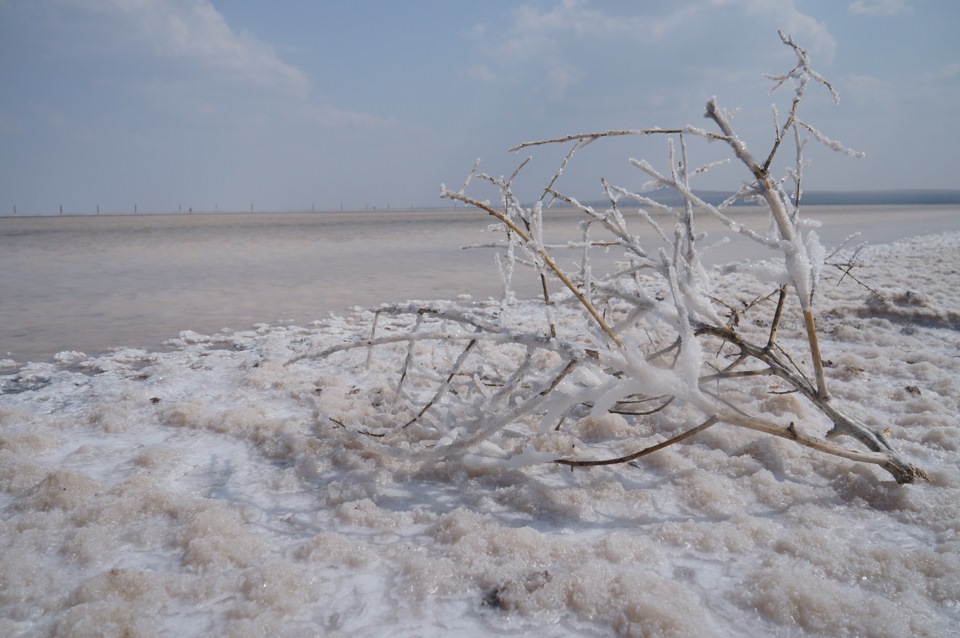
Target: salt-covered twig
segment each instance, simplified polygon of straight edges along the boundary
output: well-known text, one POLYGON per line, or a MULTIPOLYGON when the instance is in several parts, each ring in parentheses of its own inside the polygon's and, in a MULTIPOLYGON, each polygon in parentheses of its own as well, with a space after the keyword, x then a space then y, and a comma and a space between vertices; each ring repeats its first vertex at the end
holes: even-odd
POLYGON ((450 383, 459 372, 470 352, 477 343, 477 339, 471 339, 451 368, 447 377, 443 384, 439 387, 434 395, 415 416, 403 425, 402 428, 406 428, 418 421, 442 396, 449 389, 450 383))
POLYGON ((488 213, 497 218, 519 237, 530 250, 536 253, 553 273, 580 301, 603 331, 617 344, 621 343, 619 338, 612 330, 606 322, 580 291, 569 279, 564 272, 545 251, 535 246, 528 235, 503 213, 478 200, 442 189, 442 196, 466 203, 488 213))

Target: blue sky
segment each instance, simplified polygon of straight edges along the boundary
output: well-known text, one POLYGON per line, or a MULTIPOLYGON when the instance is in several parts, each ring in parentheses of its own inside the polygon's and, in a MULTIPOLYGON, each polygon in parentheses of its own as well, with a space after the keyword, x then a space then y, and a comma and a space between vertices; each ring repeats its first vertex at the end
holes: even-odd
MULTIPOLYGON (((794 60, 776 34, 782 28, 809 50, 814 66, 839 89, 841 104, 835 107, 823 91, 813 92, 801 115, 825 134, 867 154, 861 161, 809 147, 808 190, 958 188, 960 88, 960 3, 950 0, 537 0, 526 2, 255 0, 0 0, 0 213, 70 211, 188 210, 256 210, 400 208, 438 205, 439 184, 459 185, 478 156, 489 173, 508 174, 526 156, 506 152, 515 143, 570 133, 619 128, 709 126, 702 117, 704 101, 715 94, 722 106, 741 109, 733 123, 756 155, 765 156, 774 126, 769 105, 789 95, 772 94, 762 74, 787 71, 794 60)), ((664 165, 664 139, 629 139, 580 150, 557 186, 582 200, 597 197, 600 176, 636 189, 644 180, 625 160, 639 156, 664 165)), ((518 190, 533 195, 567 149, 537 151, 518 190)), ((748 177, 738 165, 702 177, 701 188, 733 188, 748 177)), ((722 155, 722 147, 703 144, 690 148, 704 162, 722 155)))

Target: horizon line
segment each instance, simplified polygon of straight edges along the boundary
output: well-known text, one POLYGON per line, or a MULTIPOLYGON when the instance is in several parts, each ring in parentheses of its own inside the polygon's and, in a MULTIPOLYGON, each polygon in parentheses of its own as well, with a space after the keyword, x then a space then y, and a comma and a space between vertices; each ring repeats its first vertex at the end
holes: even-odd
MULTIPOLYGON (((249 209, 222 209, 215 205, 214 209, 195 209, 188 207, 185 211, 181 205, 177 210, 148 209, 144 210, 135 203, 132 210, 117 210, 101 211, 99 205, 93 210, 69 210, 62 206, 53 211, 19 210, 15 204, 10 212, 0 212, 0 217, 53 217, 165 215, 255 214, 304 214, 400 212, 456 210, 466 207, 453 201, 452 205, 444 204, 395 207, 389 204, 384 207, 366 205, 362 208, 340 206, 332 208, 312 206, 297 208, 257 208, 252 204, 249 209)), ((802 204, 807 206, 912 205, 960 204, 960 189, 916 189, 853 190, 813 190, 804 192, 802 204)), ((716 189, 694 189, 695 193, 710 204, 718 203, 730 196, 733 192, 716 189)), ((665 204, 680 200, 680 195, 671 191, 649 193, 652 199, 662 199, 665 204)), ((557 201, 554 206, 561 208, 569 206, 557 201)), ((582 203, 596 204, 598 200, 582 203)))

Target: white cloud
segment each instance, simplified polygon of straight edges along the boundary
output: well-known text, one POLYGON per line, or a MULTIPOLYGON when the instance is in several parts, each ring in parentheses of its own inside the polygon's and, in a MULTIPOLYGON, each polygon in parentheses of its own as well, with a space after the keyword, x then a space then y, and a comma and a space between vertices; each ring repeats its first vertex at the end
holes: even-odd
POLYGON ((723 8, 738 8, 745 16, 763 16, 772 20, 783 31, 793 36, 795 40, 814 55, 818 61, 829 63, 833 60, 836 50, 836 42, 824 24, 797 8, 794 0, 708 0, 707 4, 712 7, 723 8))
POLYGON ((897 81, 870 76, 853 74, 845 76, 840 83, 842 97, 850 96, 854 104, 860 107, 865 107, 872 111, 881 110, 896 110, 906 106, 908 101, 921 101, 937 105, 960 104, 960 63, 949 63, 897 81))
POLYGON ((960 104, 960 63, 949 63, 922 73, 916 80, 915 86, 911 89, 907 95, 915 99, 919 99, 942 105, 950 104, 955 105, 960 104))
POLYGON ((924 81, 932 84, 957 83, 960 78, 960 63, 953 63, 939 67, 928 72, 923 75, 924 81))
POLYGON ((233 31, 224 18, 208 0, 63 0, 82 9, 116 14, 124 17, 128 27, 145 40, 157 55, 168 58, 183 60, 224 75, 232 80, 260 87, 290 90, 297 93, 306 93, 310 82, 301 70, 283 61, 272 46, 247 33, 233 31))
POLYGON ((583 75, 582 71, 574 66, 568 65, 563 66, 555 65, 548 70, 548 77, 551 87, 556 94, 561 94, 569 87, 575 86, 579 82, 583 75))
MULTIPOLYGON (((551 92, 557 96, 578 85, 584 74, 570 59, 569 50, 586 42, 593 46, 608 39, 644 41, 662 38, 680 25, 695 8, 691 6, 672 11, 663 17, 646 14, 619 15, 593 7, 588 0, 560 0, 549 7, 527 3, 512 10, 510 23, 499 39, 491 39, 487 44, 489 55, 508 71, 496 76, 515 77, 516 72, 528 67, 549 83, 551 92)), ((480 26, 470 32, 478 39, 487 39, 495 31, 480 26)))
POLYGON ((520 33, 545 32, 559 33, 568 32, 578 36, 593 36, 621 32, 629 29, 631 20, 622 20, 606 15, 600 11, 589 8, 587 0, 562 0, 559 4, 546 11, 542 11, 531 5, 523 5, 514 11, 514 30, 520 33))
POLYGON ((340 129, 348 129, 354 131, 388 131, 397 127, 397 121, 392 118, 341 109, 331 106, 311 106, 305 108, 302 112, 304 119, 313 124, 329 128, 340 129))
POLYGON ((909 0, 856 0, 850 3, 849 8, 850 13, 861 15, 880 17, 888 17, 912 13, 913 8, 909 0))
POLYGON ((471 78, 485 82, 492 82, 496 79, 495 75, 487 65, 473 65, 466 70, 466 75, 471 78))
POLYGON ((856 74, 848 74, 838 83, 841 87, 841 99, 845 100, 849 96, 853 104, 858 107, 864 107, 873 111, 882 110, 887 111, 896 108, 898 97, 897 87, 893 82, 870 75, 856 74))
POLYGON ((588 38, 601 37, 662 38, 678 28, 697 10, 696 3, 675 9, 664 16, 650 15, 612 15, 598 9, 591 8, 589 0, 561 0, 558 4, 544 12, 529 4, 522 5, 514 11, 514 19, 511 29, 513 47, 522 48, 521 42, 536 42, 539 36, 588 38))
MULTIPOLYGON (((674 2, 639 3, 619 3, 625 13, 616 13, 603 3, 593 3, 589 0, 558 0, 545 8, 542 3, 527 2, 512 10, 512 20, 499 39, 490 39, 487 43, 489 56, 511 71, 524 67, 536 67, 538 73, 561 80, 554 88, 559 91, 576 86, 582 76, 569 60, 576 60, 574 52, 578 46, 596 47, 618 42, 636 46, 637 56, 669 38, 699 38, 703 29, 721 30, 733 20, 759 19, 773 30, 779 28, 792 35, 821 62, 831 63, 836 51, 836 42, 824 24, 797 8, 795 0, 682 0, 674 2)), ((479 26, 470 31, 478 39, 488 39, 497 31, 479 26)))
MULTIPOLYGON (((245 31, 234 29, 209 0, 47 0, 71 11, 62 13, 63 20, 79 19, 87 26, 77 40, 99 38, 110 41, 110 56, 127 55, 134 58, 132 84, 147 97, 151 107, 176 122, 204 121, 213 130, 247 130, 252 134, 257 131, 300 126, 305 131, 328 132, 334 130, 355 134, 381 133, 397 126, 391 118, 326 104, 316 104, 310 92, 310 81, 304 72, 283 60, 272 45, 245 31), (165 68, 172 60, 175 67, 171 72, 165 68), (157 73, 157 60, 166 61, 157 73)), ((123 66, 117 86, 130 86, 129 68, 123 66)))
POLYGON ((514 21, 510 28, 509 46, 515 50, 534 49, 548 37, 555 45, 565 37, 626 37, 636 41, 665 38, 689 28, 695 18, 719 9, 734 9, 747 16, 773 16, 783 29, 808 42, 810 47, 819 49, 819 53, 832 56, 836 46, 833 38, 822 23, 798 9, 794 0, 689 0, 668 4, 669 10, 663 13, 648 9, 646 4, 636 4, 637 14, 615 15, 591 7, 590 0, 561 0, 552 9, 542 11, 530 4, 523 5, 514 11, 514 21))

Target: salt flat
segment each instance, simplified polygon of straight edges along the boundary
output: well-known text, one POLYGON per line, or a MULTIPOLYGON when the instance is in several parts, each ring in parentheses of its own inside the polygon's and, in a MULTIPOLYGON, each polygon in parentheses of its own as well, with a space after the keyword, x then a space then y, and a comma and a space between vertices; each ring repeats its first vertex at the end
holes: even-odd
MULTIPOLYGON (((892 444, 929 473, 931 481, 899 486, 880 469, 822 455, 757 433, 719 426, 631 465, 576 470, 543 463, 518 466, 475 450, 450 460, 424 462, 359 431, 357 425, 390 415, 375 399, 394 386, 404 352, 359 350, 356 357, 294 358, 370 334, 373 312, 340 313, 298 326, 267 326, 206 334, 184 330, 161 352, 132 347, 94 356, 68 351, 49 362, 13 365, 0 378, 0 629, 3 635, 312 635, 349 636, 498 635, 591 636, 857 636, 950 635, 960 622, 960 437, 955 416, 960 408, 960 234, 947 233, 867 248, 860 276, 895 302, 871 304, 869 292, 833 272, 824 281, 818 303, 833 394, 870 427, 890 428, 892 444)), ((576 445, 599 455, 651 441, 651 434, 631 432, 613 417, 567 424, 562 431, 531 439, 541 454, 576 445)), ((803 424, 817 416, 796 397, 763 393, 754 399, 765 410, 803 424)), ((511 436, 524 437, 528 423, 511 425, 511 436)), ((735 278, 728 285, 750 291, 753 284, 735 278)), ((781 337, 788 346, 801 337, 786 329, 781 337)))

